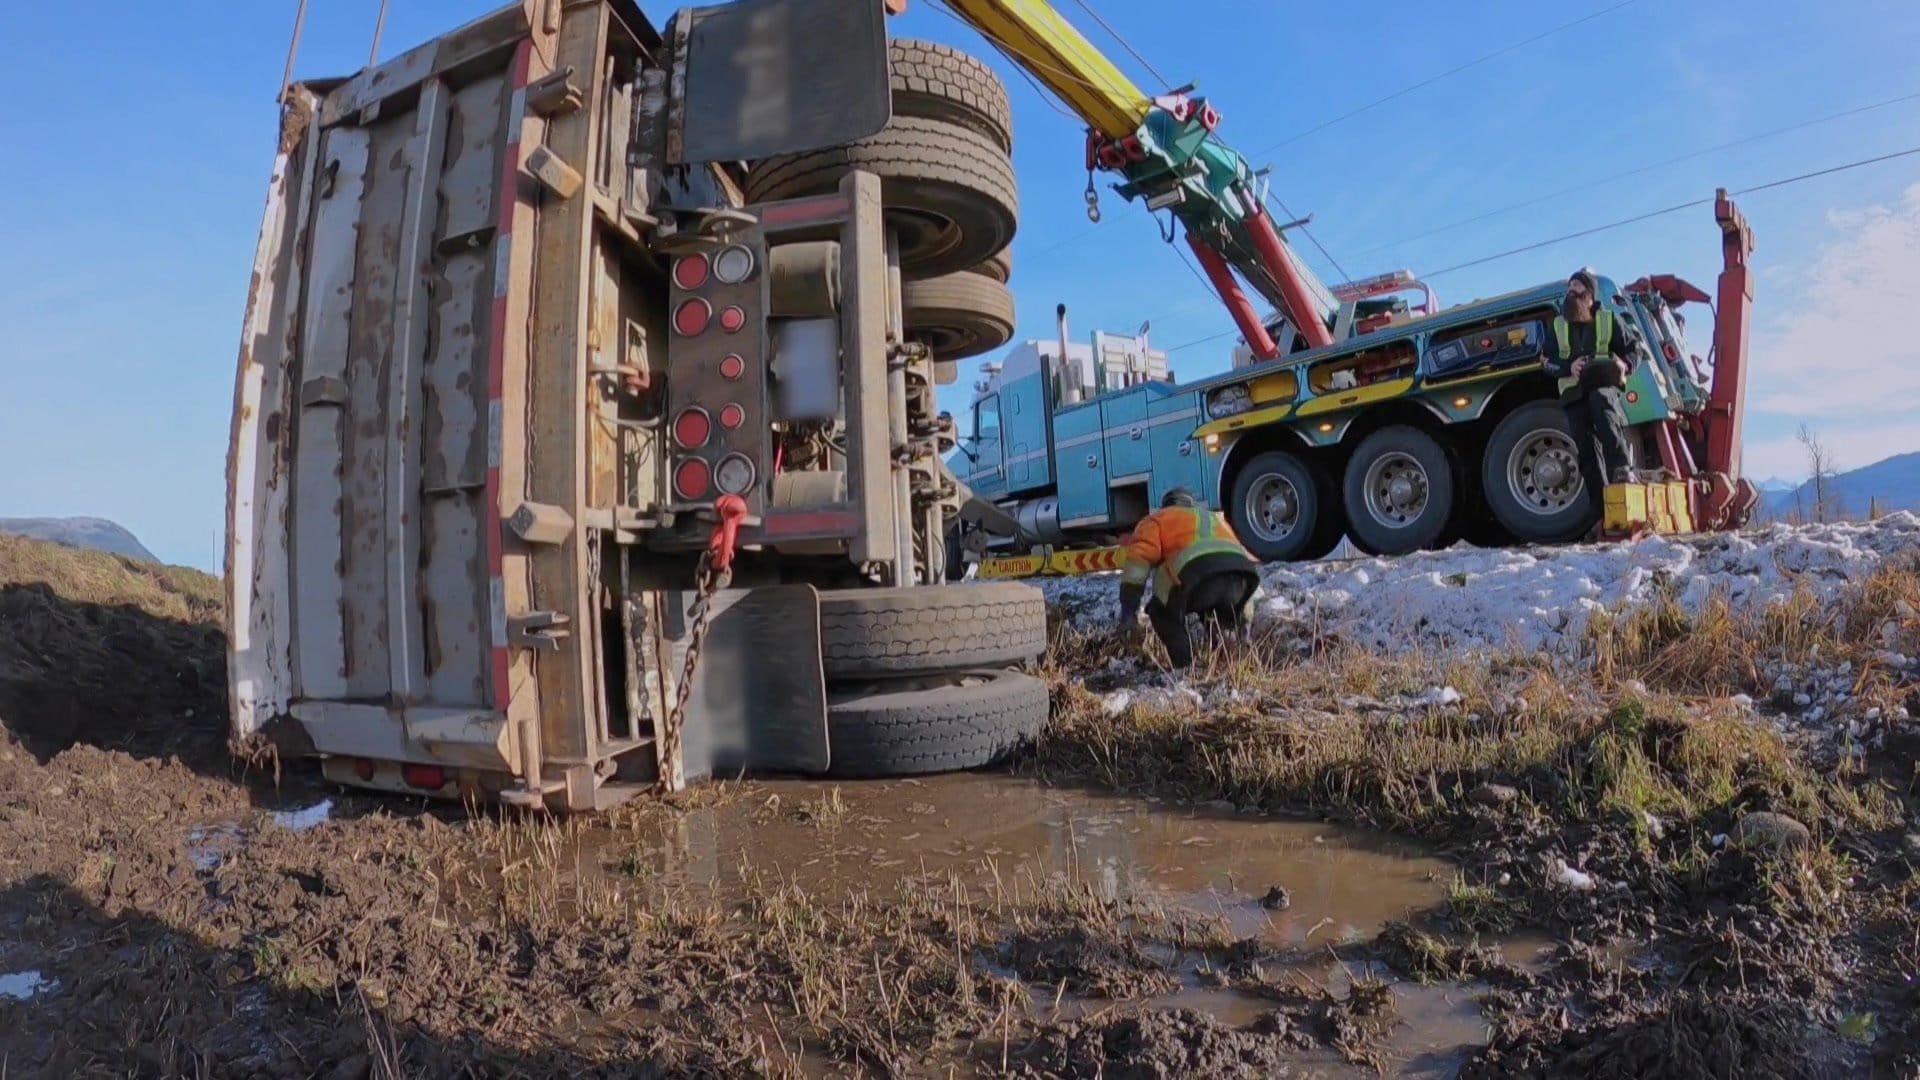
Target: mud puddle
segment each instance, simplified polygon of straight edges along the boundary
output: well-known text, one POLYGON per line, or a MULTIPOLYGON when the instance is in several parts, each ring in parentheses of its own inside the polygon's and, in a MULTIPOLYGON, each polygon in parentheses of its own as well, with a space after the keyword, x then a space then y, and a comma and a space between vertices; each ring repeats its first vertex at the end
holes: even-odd
MULTIPOLYGON (((1237 812, 1224 804, 1203 806, 1062 788, 1007 776, 965 774, 845 785, 771 781, 742 786, 723 802, 686 808, 649 807, 626 829, 586 829, 569 837, 552 862, 598 887, 616 881, 636 898, 701 896, 730 907, 773 882, 824 900, 895 891, 932 881, 982 896, 1027 896, 1071 886, 1106 902, 1136 901, 1207 922, 1234 940, 1252 939, 1281 959, 1263 976, 1276 987, 1346 998, 1356 981, 1373 982, 1387 998, 1383 1035, 1373 1044, 1391 1072, 1412 1075, 1449 1075, 1487 1034, 1470 985, 1425 986, 1388 978, 1383 969, 1342 961, 1343 946, 1369 939, 1390 921, 1413 918, 1443 903, 1455 868, 1416 845, 1333 825, 1237 812)), ((980 964, 982 971, 1025 984, 1031 1018, 1046 1025, 1101 1022, 1146 1013, 1191 1013, 1229 1029, 1249 1029, 1274 1013, 1275 999, 1237 987, 1202 953, 1159 942, 1142 947, 1143 962, 1168 975, 1165 984, 1115 993, 1074 986, 1090 942, 1040 936, 1038 972, 1033 954, 980 964)), ((1301 1049, 1293 1061, 1322 1075, 1370 1075, 1328 1048, 1301 1049)))
POLYGON ((1432 907, 1442 899, 1454 870, 1419 847, 1336 826, 1060 788, 1003 776, 962 774, 914 780, 837 785, 785 781, 747 785, 724 804, 649 814, 630 831, 594 830, 579 834, 558 862, 671 890, 709 890, 721 901, 735 898, 747 877, 772 878, 828 898, 858 890, 888 891, 911 879, 948 878, 979 890, 1080 882, 1104 900, 1151 899, 1224 920, 1233 934, 1281 947, 1316 947, 1372 935, 1386 922, 1432 907))

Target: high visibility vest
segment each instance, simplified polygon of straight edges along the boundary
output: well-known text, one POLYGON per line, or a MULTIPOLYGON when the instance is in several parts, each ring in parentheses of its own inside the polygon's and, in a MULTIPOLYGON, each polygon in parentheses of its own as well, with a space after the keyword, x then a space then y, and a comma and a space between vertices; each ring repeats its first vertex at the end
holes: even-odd
POLYGON ((1165 604, 1179 583, 1181 571, 1197 559, 1209 555, 1232 553, 1251 559, 1225 520, 1215 512, 1205 507, 1168 507, 1155 512, 1150 518, 1161 536, 1159 558, 1153 561, 1129 544, 1123 570, 1123 580, 1132 584, 1144 584, 1151 575, 1156 599, 1165 604), (1165 536, 1174 516, 1183 516, 1191 523, 1192 535, 1170 551, 1165 536))
MULTIPOLYGON (((1614 314, 1606 308, 1597 308, 1594 315, 1596 336, 1593 359, 1609 357, 1614 328, 1614 314)), ((1553 323, 1558 359, 1564 363, 1572 358, 1568 320, 1563 316, 1556 316, 1553 323)), ((1570 376, 1559 379, 1557 385, 1558 392, 1564 393, 1578 383, 1579 379, 1570 376)))

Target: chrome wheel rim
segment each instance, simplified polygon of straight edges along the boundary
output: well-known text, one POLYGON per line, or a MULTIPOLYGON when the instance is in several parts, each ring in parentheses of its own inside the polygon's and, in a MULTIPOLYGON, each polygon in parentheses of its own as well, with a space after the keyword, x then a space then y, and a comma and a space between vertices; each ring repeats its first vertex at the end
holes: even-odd
POLYGON ((1571 438, 1559 431, 1549 428, 1529 432, 1518 441, 1509 455, 1506 469, 1510 495, 1530 512, 1542 516, 1552 516, 1570 507, 1583 491, 1584 483, 1580 473, 1577 450, 1571 438))
POLYGON ((1259 478, 1249 489, 1247 513, 1249 529, 1261 540, 1273 543, 1283 542, 1299 525, 1300 507, 1299 492, 1291 480, 1281 474, 1268 474, 1259 478))
POLYGON ((1365 477, 1365 509, 1375 522, 1389 529, 1406 528, 1419 519, 1427 509, 1430 493, 1430 482, 1427 472, 1417 459, 1405 452, 1393 451, 1382 455, 1369 464, 1365 477))

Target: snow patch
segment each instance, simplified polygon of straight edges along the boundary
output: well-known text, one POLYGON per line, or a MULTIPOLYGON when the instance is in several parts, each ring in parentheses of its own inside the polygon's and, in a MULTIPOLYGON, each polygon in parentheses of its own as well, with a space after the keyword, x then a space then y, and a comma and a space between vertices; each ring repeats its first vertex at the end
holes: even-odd
MULTIPOLYGON (((1380 654, 1489 652, 1510 649, 1577 660, 1584 647, 1589 623, 1598 612, 1647 604, 1666 594, 1695 614, 1717 595, 1741 608, 1782 602, 1803 586, 1822 599, 1832 598, 1850 580, 1860 580, 1893 554, 1920 549, 1920 517, 1903 511, 1872 522, 1767 527, 1743 533, 1681 538, 1654 536, 1632 543, 1484 550, 1465 547, 1399 557, 1265 565, 1262 594, 1256 605, 1255 632, 1270 636, 1304 632, 1331 635, 1380 654)), ((1071 625, 1095 629, 1118 621, 1115 574, 1039 581, 1071 625)))
POLYGON ((329 820, 333 805, 331 799, 325 799, 313 806, 298 810, 273 812, 270 817, 275 824, 292 832, 302 833, 310 830, 329 820))
POLYGON ((1596 887, 1596 879, 1590 874, 1563 862, 1558 865, 1554 878, 1559 884, 1575 891, 1590 891, 1596 887))

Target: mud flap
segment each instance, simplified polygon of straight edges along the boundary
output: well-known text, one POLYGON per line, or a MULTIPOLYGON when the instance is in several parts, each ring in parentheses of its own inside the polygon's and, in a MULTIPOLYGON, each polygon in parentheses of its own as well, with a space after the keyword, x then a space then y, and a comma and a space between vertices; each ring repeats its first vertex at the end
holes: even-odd
MULTIPOLYGON (((682 731, 683 772, 688 782, 747 771, 824 773, 830 762, 818 592, 807 584, 718 591, 682 731)), ((663 628, 668 668, 675 676, 684 668, 692 592, 670 594, 669 615, 663 628)))

